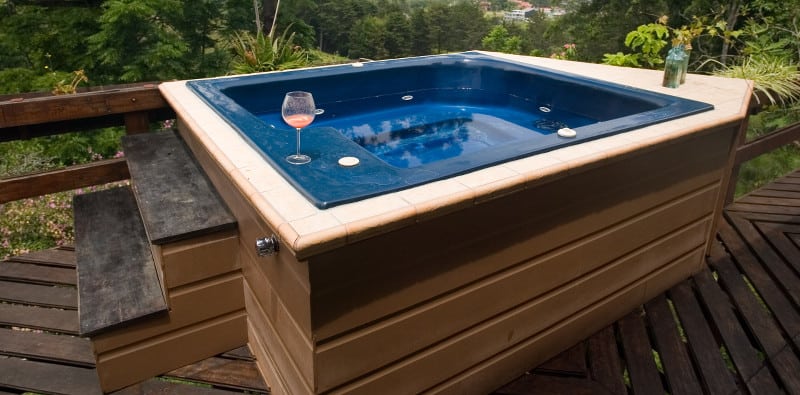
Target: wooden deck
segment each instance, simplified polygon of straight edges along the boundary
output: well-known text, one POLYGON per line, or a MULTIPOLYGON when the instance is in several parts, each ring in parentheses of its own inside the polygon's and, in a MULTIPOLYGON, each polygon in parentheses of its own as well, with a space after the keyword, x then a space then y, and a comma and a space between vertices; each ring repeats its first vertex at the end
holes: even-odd
MULTIPOLYGON (((548 362, 495 392, 499 394, 686 394, 781 393, 800 394, 800 170, 728 205, 708 262, 708 268, 548 362)), ((57 248, 15 257, 0 263, 0 393, 22 393, 94 394, 100 392, 88 340, 77 337, 78 323, 74 250, 57 248)), ((263 393, 268 391, 247 349, 237 349, 174 371, 118 392, 122 394, 165 393, 186 394, 263 393)))

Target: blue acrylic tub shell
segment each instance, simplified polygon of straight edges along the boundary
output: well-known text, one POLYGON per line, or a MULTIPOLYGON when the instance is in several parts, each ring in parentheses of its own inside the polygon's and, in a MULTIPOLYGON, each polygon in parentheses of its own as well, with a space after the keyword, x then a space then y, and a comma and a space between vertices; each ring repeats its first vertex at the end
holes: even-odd
POLYGON ((713 109, 712 105, 497 58, 478 53, 465 53, 369 62, 358 66, 344 65, 213 79, 189 81, 187 85, 253 145, 273 167, 316 206, 322 209, 461 174, 507 161, 713 109), (531 138, 491 147, 465 155, 440 160, 411 168, 393 166, 377 157, 335 128, 310 126, 302 132, 301 152, 312 156, 312 163, 292 166, 283 159, 295 149, 294 130, 281 122, 266 122, 264 114, 279 114, 284 93, 294 90, 305 90, 313 93, 317 107, 326 111, 317 118, 346 116, 348 111, 370 114, 389 104, 403 105, 399 98, 424 92, 426 96, 435 101, 439 91, 442 97, 479 106, 522 106, 533 109, 544 107, 591 119, 592 123, 573 128, 578 133, 576 138, 561 138, 556 133, 532 134, 531 138), (355 167, 341 167, 337 161, 344 156, 357 157, 361 162, 355 167))

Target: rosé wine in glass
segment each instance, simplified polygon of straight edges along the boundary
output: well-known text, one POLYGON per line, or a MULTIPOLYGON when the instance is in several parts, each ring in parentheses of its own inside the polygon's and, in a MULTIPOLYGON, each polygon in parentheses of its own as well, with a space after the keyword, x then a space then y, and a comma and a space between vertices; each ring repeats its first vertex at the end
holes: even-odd
POLYGON ((282 105, 282 115, 284 122, 296 129, 296 152, 286 157, 286 160, 290 163, 299 165, 307 163, 312 160, 309 156, 300 153, 300 133, 301 129, 308 126, 314 120, 315 114, 315 104, 312 94, 308 92, 298 91, 293 91, 286 94, 282 105))

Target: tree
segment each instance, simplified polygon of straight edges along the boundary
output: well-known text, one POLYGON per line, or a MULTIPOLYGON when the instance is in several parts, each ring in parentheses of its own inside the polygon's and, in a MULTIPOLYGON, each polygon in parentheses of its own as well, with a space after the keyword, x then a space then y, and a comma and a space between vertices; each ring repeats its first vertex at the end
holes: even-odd
POLYGON ((178 33, 174 27, 183 5, 177 0, 109 0, 104 5, 104 12, 100 19, 100 31, 89 38, 92 53, 98 61, 94 72, 99 72, 110 81, 127 82, 149 80, 162 80, 182 76, 186 65, 185 56, 191 49, 178 33))
POLYGON ((410 47, 412 55, 421 55, 430 54, 432 51, 432 46, 430 41, 431 33, 428 26, 426 12, 424 8, 419 8, 413 11, 410 19, 411 31, 411 43, 410 47))
POLYGON ((638 26, 652 22, 658 16, 668 14, 668 0, 639 1, 632 2, 625 0, 594 0, 589 2, 576 2, 570 6, 576 7, 565 15, 557 19, 548 32, 555 37, 560 36, 563 43, 575 43, 581 50, 581 60, 596 62, 603 58, 604 54, 624 51, 624 40, 627 34, 638 26))
POLYGON ((19 5, 0 14, 0 69, 19 67, 32 69, 39 73, 51 72, 55 70, 70 71, 85 67, 92 62, 89 56, 85 37, 94 33, 98 27, 96 20, 100 14, 100 10, 84 7, 61 7, 50 9, 42 7, 19 5))
POLYGON ((394 58, 408 56, 412 55, 412 27, 410 19, 403 13, 399 11, 395 11, 387 14, 385 17, 385 27, 386 35, 384 45, 389 58, 394 58))
POLYGON ((349 54, 350 44, 350 36, 351 28, 361 19, 368 15, 374 15, 376 10, 373 4, 363 0, 324 0, 319 6, 319 11, 314 23, 317 28, 317 35, 320 41, 320 49, 327 52, 345 54, 349 54))
POLYGON ((519 54, 521 49, 521 40, 519 36, 512 36, 504 26, 498 25, 493 28, 486 37, 483 38, 482 43, 483 48, 487 50, 501 52, 519 54))
POLYGON ((347 57, 354 59, 362 58, 375 59, 383 59, 387 58, 388 53, 384 45, 387 33, 385 24, 383 20, 374 16, 361 18, 351 29, 350 40, 350 49, 347 57))

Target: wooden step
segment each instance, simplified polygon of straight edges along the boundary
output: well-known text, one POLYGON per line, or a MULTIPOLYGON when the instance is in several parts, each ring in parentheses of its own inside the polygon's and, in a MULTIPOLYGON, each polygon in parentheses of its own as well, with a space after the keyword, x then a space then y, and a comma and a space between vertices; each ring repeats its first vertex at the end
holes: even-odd
POLYGON ((152 243, 158 245, 191 238, 225 230, 236 228, 236 221, 184 143, 176 133, 168 131, 123 136, 122 142, 135 191, 146 229, 152 243))
POLYGON ((76 251, 77 256, 79 333, 83 336, 96 334, 140 318, 167 311, 167 306, 157 273, 149 244, 132 191, 128 186, 81 195, 76 195, 74 199, 76 251))

